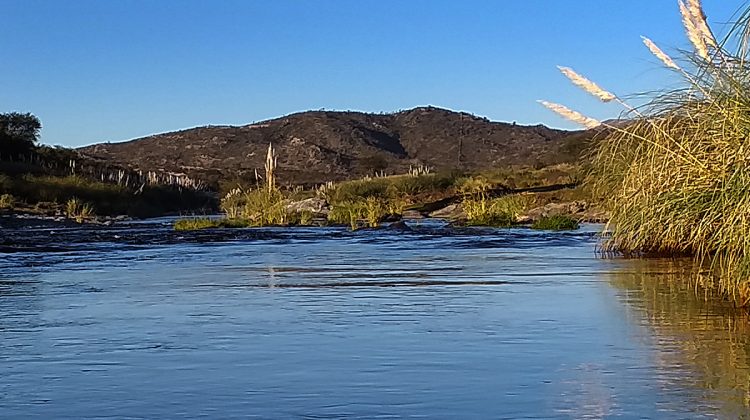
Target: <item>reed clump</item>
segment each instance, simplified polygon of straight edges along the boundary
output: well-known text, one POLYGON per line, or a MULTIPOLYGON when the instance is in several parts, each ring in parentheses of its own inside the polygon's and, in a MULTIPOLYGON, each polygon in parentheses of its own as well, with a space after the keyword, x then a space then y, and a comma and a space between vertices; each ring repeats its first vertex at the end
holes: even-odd
POLYGON ((505 196, 497 198, 489 198, 484 194, 478 194, 464 198, 462 205, 467 217, 467 224, 477 226, 506 227, 511 227, 516 225, 520 216, 525 210, 526 206, 524 198, 516 195, 512 196, 505 196))
POLYGON ((352 230, 356 230, 361 226, 374 228, 387 218, 389 206, 387 201, 374 197, 369 197, 364 199, 340 202, 333 204, 328 215, 328 219, 331 223, 348 225, 352 230))
MULTIPOLYGON (((630 256, 690 255, 709 267, 718 279, 718 290, 741 305, 748 305, 750 301, 750 68, 745 34, 750 33, 750 9, 743 14, 721 43, 717 42, 708 26, 699 0, 679 1, 683 24, 693 49, 679 64, 646 37, 644 43, 669 71, 677 72, 685 82, 685 88, 656 94, 648 105, 637 109, 613 95, 627 110, 627 123, 618 126, 602 125, 607 133, 593 154, 592 170, 586 181, 612 214, 607 229, 610 233, 602 245, 602 251, 630 256)), ((582 86, 588 92, 602 99, 592 86, 582 86)))
POLYGON ((79 199, 74 197, 70 199, 66 202, 65 208, 65 212, 67 217, 76 221, 79 223, 83 223, 84 221, 93 217, 94 215, 94 211, 93 207, 90 203, 84 202, 79 199))

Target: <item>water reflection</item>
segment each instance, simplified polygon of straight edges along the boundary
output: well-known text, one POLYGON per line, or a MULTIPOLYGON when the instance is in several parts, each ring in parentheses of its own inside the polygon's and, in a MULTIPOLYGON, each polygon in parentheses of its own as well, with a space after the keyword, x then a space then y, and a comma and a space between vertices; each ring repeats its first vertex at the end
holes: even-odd
POLYGON ((690 279, 695 277, 695 271, 690 261, 670 260, 647 260, 643 261, 629 261, 627 271, 610 274, 608 279, 619 291, 620 298, 631 308, 635 309, 634 320, 651 331, 655 355, 655 365, 663 371, 686 370, 692 373, 679 378, 682 386, 696 389, 701 398, 700 404, 722 418, 750 418, 750 318, 745 310, 739 309, 696 287, 690 279))

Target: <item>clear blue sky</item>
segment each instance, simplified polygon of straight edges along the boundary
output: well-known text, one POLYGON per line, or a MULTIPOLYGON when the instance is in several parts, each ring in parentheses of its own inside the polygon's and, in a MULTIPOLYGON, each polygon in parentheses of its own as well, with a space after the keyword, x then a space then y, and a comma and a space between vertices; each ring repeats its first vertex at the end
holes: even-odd
MULTIPOLYGON (((649 36, 668 51, 687 46, 680 23, 676 0, 498 0, 494 1, 390 0, 365 1, 345 0, 200 0, 0 0, 0 112, 18 111, 35 113, 43 122, 42 142, 74 147, 104 141, 120 141, 155 133, 209 124, 244 124, 307 109, 394 111, 425 104, 467 111, 495 120, 569 128, 573 127, 534 102, 541 98, 563 103, 599 119, 617 116, 617 107, 603 106, 568 84, 555 68, 558 64, 571 66, 618 95, 658 88, 666 82, 666 74, 641 43, 640 34, 649 36)), ((711 24, 720 29, 743 3, 735 0, 703 0, 711 24)))

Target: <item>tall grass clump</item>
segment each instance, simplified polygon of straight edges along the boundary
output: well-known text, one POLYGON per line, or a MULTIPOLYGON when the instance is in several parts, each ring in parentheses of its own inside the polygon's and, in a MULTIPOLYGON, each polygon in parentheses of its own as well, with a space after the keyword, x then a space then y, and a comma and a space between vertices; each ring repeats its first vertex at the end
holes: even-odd
POLYGON ((653 95, 648 105, 635 108, 569 69, 561 69, 575 84, 602 100, 620 102, 625 108, 628 120, 621 125, 594 124, 590 118, 548 107, 588 127, 600 126, 605 134, 593 155, 593 167, 586 181, 612 214, 607 230, 611 232, 602 245, 603 251, 630 256, 692 255, 718 276, 720 291, 743 306, 750 303, 750 74, 747 37, 750 32, 750 8, 742 14, 723 40, 718 42, 709 28, 699 0, 679 1, 682 21, 692 47, 682 60, 674 60, 648 38, 642 39, 648 50, 669 70, 680 76, 684 82, 684 88, 653 95))
POLYGON ((328 220, 334 223, 348 225, 352 230, 356 230, 361 224, 367 227, 378 227, 381 222, 385 218, 388 213, 389 205, 385 200, 374 197, 369 197, 364 199, 340 202, 333 204, 328 215, 328 220))
POLYGON ((471 197, 464 198, 462 205, 467 217, 467 222, 469 225, 482 226, 505 227, 511 227, 517 224, 518 219, 525 209, 525 201, 522 197, 514 195, 495 198, 489 198, 482 194, 471 197))

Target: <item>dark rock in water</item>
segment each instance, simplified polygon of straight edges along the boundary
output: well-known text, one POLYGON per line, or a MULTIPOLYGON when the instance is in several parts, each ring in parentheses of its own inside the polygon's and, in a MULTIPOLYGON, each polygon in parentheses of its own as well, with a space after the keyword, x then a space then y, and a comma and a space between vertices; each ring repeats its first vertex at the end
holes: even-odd
POLYGON ((389 225, 388 228, 389 230, 393 230, 405 232, 412 231, 412 230, 403 220, 401 221, 395 222, 389 225))

